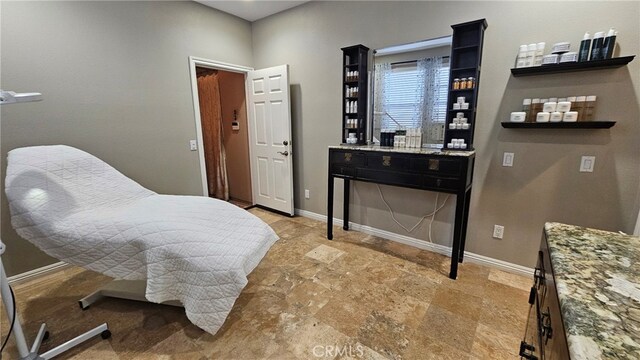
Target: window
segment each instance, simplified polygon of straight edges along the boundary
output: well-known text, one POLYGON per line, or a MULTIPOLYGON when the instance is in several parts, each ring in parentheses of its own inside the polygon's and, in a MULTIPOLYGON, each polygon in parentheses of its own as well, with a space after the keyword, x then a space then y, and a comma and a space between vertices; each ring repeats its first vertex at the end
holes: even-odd
POLYGON ((382 128, 397 128, 398 125, 409 128, 426 127, 426 123, 444 123, 446 119, 449 69, 448 58, 441 58, 439 62, 434 59, 425 59, 423 63, 416 61, 388 66, 387 73, 382 82, 384 96, 380 105, 376 111, 386 113, 390 116, 382 116, 382 128))

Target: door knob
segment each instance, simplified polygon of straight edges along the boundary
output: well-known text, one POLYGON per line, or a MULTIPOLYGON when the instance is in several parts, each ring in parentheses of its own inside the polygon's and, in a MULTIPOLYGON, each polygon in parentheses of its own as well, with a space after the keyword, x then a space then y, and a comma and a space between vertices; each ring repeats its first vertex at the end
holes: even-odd
POLYGON ((280 154, 284 156, 288 156, 289 154, 289 152, 287 151, 283 151, 285 152, 277 152, 280 154))
POLYGON ((289 144, 287 140, 285 140, 282 142, 284 146, 287 146, 289 144))

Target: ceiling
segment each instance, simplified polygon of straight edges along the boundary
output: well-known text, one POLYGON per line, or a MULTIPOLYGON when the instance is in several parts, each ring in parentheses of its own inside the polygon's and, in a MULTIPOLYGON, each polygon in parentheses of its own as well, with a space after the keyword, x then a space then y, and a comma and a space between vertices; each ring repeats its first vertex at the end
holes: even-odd
POLYGON ((302 1, 285 1, 281 0, 277 1, 267 0, 237 0, 233 1, 201 0, 195 0, 196 2, 236 16, 252 22, 294 7, 309 1, 310 0, 302 1))

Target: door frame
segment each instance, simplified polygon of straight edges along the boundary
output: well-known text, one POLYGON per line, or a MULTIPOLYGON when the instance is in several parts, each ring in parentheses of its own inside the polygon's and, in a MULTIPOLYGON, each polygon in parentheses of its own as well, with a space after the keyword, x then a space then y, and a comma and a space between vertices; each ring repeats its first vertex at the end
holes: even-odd
MULTIPOLYGON (((254 70, 254 68, 217 61, 207 59, 193 56, 189 56, 189 64, 193 104, 195 121, 197 142, 198 146, 197 148, 199 159, 203 196, 209 197, 204 148, 204 144, 200 111, 197 81, 196 67, 202 67, 216 70, 220 70, 244 74, 245 82, 245 99, 249 98, 248 97, 246 82, 247 76, 249 72, 254 70)), ((255 205, 255 196, 252 185, 252 204, 255 205)), ((253 159, 251 145, 249 145, 249 152, 250 160, 253 159)), ((254 177, 251 166, 250 174, 251 180, 253 185, 254 177)), ((247 102, 245 101, 245 106, 247 113, 249 111, 247 102)), ((247 120, 247 130, 251 131, 249 122, 247 120)))

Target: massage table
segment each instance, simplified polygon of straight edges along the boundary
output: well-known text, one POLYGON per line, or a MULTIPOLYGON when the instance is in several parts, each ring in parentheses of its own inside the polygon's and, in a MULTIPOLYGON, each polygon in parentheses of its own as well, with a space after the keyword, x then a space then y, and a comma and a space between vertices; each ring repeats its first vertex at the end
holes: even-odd
POLYGON ((9 151, 5 187, 11 214, 11 222, 18 234, 52 257, 115 278, 115 282, 81 300, 81 307, 86 308, 104 295, 183 306, 190 322, 214 335, 224 322, 238 296, 247 283, 247 276, 258 264, 278 237, 268 225, 254 215, 229 203, 208 197, 161 195, 145 188, 92 155, 70 146, 56 145, 19 148, 9 151))

